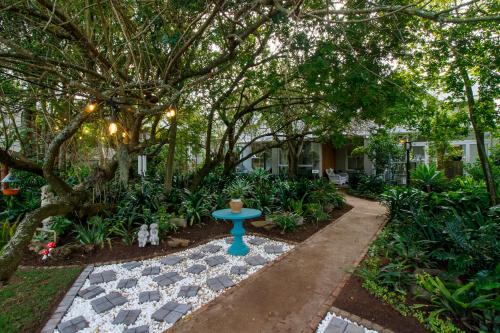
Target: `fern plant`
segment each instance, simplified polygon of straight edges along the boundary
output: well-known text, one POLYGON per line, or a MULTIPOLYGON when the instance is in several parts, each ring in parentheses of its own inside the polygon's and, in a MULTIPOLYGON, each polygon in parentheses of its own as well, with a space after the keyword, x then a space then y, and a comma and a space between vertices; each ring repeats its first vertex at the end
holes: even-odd
POLYGON ((436 166, 432 164, 428 166, 424 164, 420 164, 412 171, 411 176, 412 182, 414 186, 424 191, 441 191, 445 189, 447 180, 443 172, 438 170, 437 170, 436 166))

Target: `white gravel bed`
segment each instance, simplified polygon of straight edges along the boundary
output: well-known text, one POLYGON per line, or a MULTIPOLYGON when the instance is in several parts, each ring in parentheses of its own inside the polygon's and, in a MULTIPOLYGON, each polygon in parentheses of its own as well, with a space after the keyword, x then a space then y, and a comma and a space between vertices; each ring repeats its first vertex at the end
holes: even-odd
POLYGON ((346 322, 363 328, 364 329, 364 333, 378 333, 377 331, 371 330, 365 327, 340 316, 338 316, 334 313, 328 312, 325 317, 318 326, 316 333, 324 333, 333 318, 337 318, 342 320, 346 322))
MULTIPOLYGON (((169 301, 189 304, 193 307, 186 315, 214 299, 228 289, 216 292, 209 289, 206 283, 206 279, 226 274, 237 284, 265 266, 249 266, 244 259, 249 256, 260 255, 268 260, 268 264, 277 259, 281 254, 269 254, 265 252, 264 245, 279 245, 283 247, 283 254, 292 249, 293 245, 264 238, 265 243, 257 246, 247 242, 255 236, 244 236, 245 242, 250 247, 250 253, 243 257, 232 256, 227 253, 229 246, 225 238, 215 240, 197 247, 170 254, 183 257, 185 259, 172 267, 159 262, 166 256, 140 261, 142 265, 131 270, 126 269, 122 267, 123 263, 99 266, 95 268, 91 274, 109 270, 115 271, 117 277, 115 281, 97 284, 105 290, 105 292, 88 301, 77 295, 61 322, 65 322, 79 316, 83 316, 89 323, 89 327, 82 329, 78 333, 113 332, 121 333, 125 329, 149 324, 149 333, 162 332, 173 325, 165 322, 159 322, 151 318, 152 314, 169 301), (113 291, 117 291, 127 298, 127 302, 121 306, 117 306, 101 314, 96 313, 91 305, 91 301, 107 294, 113 291), (135 323, 129 326, 122 324, 117 325, 111 324, 121 309, 128 310, 142 310, 135 323), (169 286, 161 287, 152 279, 162 274, 173 271, 177 272, 184 278, 169 286), (223 246, 221 250, 216 253, 205 253, 204 258, 194 260, 189 258, 190 254, 200 252, 201 248, 210 244, 223 246), (160 290, 161 300, 156 302, 139 303, 139 292, 160 290), (193 285, 200 286, 197 296, 186 298, 177 296, 181 286, 193 285), (213 256, 223 255, 229 262, 210 268, 203 259, 213 256), (118 289, 117 284, 121 279, 134 278, 138 280, 137 285, 129 289, 118 289), (143 269, 150 266, 161 266, 160 274, 147 276, 142 276, 143 269), (235 275, 230 273, 230 268, 235 265, 242 265, 248 267, 247 273, 242 275, 235 275), (206 266, 206 270, 197 275, 189 273, 185 270, 195 264, 200 264, 206 266)), ((88 277, 81 290, 91 286, 88 277)), ((54 333, 60 333, 57 328, 54 333)))

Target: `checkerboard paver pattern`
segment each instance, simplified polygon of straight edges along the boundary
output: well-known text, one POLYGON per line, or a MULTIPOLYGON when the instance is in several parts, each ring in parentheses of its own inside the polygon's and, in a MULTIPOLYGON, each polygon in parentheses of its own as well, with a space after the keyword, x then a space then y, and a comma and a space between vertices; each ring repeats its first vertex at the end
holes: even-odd
POLYGON ((154 302, 159 301, 161 297, 160 294, 161 293, 157 290, 152 290, 154 291, 145 291, 140 293, 139 296, 139 303, 154 302))
POLYGON ((138 280, 134 278, 131 278, 127 279, 123 279, 118 282, 117 287, 119 289, 127 289, 132 288, 136 286, 138 280))
POLYGON ((199 264, 195 264, 191 266, 186 270, 189 273, 198 275, 206 269, 206 266, 199 264))
POLYGON ((177 272, 169 272, 164 274, 163 274, 154 278, 153 281, 157 282, 159 286, 168 286, 183 279, 177 272))
POLYGON ((228 262, 228 261, 225 257, 221 255, 216 255, 218 256, 213 256, 205 259, 205 262, 211 267, 217 266, 228 262))
POLYGON ((91 299, 102 293, 106 292, 105 291, 102 287, 98 286, 91 286, 87 288, 80 290, 78 293, 79 296, 87 300, 91 299))
POLYGON ((170 301, 160 308, 155 312, 153 314, 151 318, 157 321, 164 321, 171 324, 175 323, 177 321, 184 315, 191 310, 191 304, 183 304, 172 301, 170 301))
POLYGON ((265 252, 269 254, 280 254, 284 252, 283 247, 280 245, 265 245, 264 248, 265 252))
POLYGON ((213 244, 209 244, 209 245, 204 246, 201 250, 206 253, 215 253, 219 252, 222 248, 222 246, 213 244))
POLYGON ((112 323, 115 325, 121 324, 130 325, 134 324, 136 321, 141 312, 141 310, 120 310, 118 314, 112 323))
POLYGON ((227 275, 223 274, 225 275, 220 275, 213 278, 211 278, 207 279, 207 283, 208 287, 214 291, 217 291, 233 286, 234 284, 233 280, 227 275))
POLYGON ((129 262, 122 264, 121 268, 122 267, 128 270, 132 270, 142 265, 142 264, 136 261, 131 261, 133 262, 129 262))
POLYGON ((181 287, 177 297, 194 297, 197 295, 200 288, 199 286, 191 285, 186 285, 181 287))
POLYGON ((107 311, 117 306, 125 304, 127 300, 124 296, 117 292, 110 292, 110 293, 104 296, 91 301, 91 305, 95 312, 100 313, 107 311))
POLYGON ((71 320, 60 323, 57 327, 60 333, 75 333, 89 326, 89 324, 87 320, 82 316, 78 316, 78 317, 71 319, 71 320))
POLYGON ((123 333, 149 333, 149 326, 147 325, 142 325, 133 328, 129 328, 124 330, 123 333))
POLYGON ((257 237, 255 237, 248 240, 248 244, 249 242, 250 244, 258 246, 261 245, 266 242, 264 239, 257 237))
POLYGON ((94 273, 89 276, 90 285, 97 284, 113 281, 116 280, 116 272, 115 272, 111 270, 107 270, 99 273, 94 273))
POLYGON ((267 261, 265 258, 259 255, 255 255, 253 256, 252 256, 245 258, 245 262, 249 264, 250 265, 255 266, 264 265, 267 261))
POLYGON ((201 259, 205 257, 205 254, 201 252, 196 252, 189 255, 189 257, 190 259, 197 260, 201 259))
POLYGON ((170 255, 160 261, 161 263, 166 265, 173 266, 177 264, 183 260, 185 258, 175 255, 170 255))
POLYGON ((245 266, 232 266, 230 270, 230 273, 236 275, 243 275, 247 273, 248 268, 245 266))
POLYGON ((158 266, 149 266, 151 267, 146 267, 142 272, 142 276, 156 275, 160 273, 160 267, 158 266))

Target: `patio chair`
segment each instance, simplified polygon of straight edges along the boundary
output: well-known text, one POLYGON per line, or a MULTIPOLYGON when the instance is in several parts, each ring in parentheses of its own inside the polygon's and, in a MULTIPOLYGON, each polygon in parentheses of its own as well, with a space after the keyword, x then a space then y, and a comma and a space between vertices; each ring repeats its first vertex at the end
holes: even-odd
POLYGON ((344 185, 348 183, 348 175, 346 174, 335 173, 333 169, 328 169, 327 168, 326 173, 328 176, 330 182, 340 186, 340 185, 344 185))

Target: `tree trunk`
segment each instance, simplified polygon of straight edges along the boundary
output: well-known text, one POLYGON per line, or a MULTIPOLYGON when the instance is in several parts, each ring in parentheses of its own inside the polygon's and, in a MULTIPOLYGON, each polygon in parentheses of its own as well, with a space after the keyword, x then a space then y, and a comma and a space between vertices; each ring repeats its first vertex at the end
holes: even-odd
POLYGON ((485 179, 487 189, 489 196, 489 201, 491 206, 496 205, 497 200, 496 187, 489 159, 486 150, 484 140, 484 133, 479 127, 477 123, 476 107, 473 94, 472 85, 466 69, 459 64, 458 66, 464 83, 467 100, 469 115, 473 128, 477 144, 478 154, 485 179))
POLYGON ((129 177, 131 164, 130 158, 127 147, 124 143, 119 145, 118 152, 119 175, 120 182, 123 187, 126 188, 128 184, 129 177))
POLYGON ((288 162, 288 177, 292 179, 296 179, 298 176, 298 163, 299 157, 302 152, 304 143, 303 139, 299 139, 301 140, 291 140, 287 142, 288 154, 287 158, 288 162))
POLYGON ((171 191, 173 184, 174 161, 175 153, 176 142, 177 124, 177 114, 172 117, 172 121, 171 126, 169 133, 169 143, 167 159, 165 167, 165 181, 164 185, 167 192, 171 191))
POLYGON ((15 234, 7 244, 0 252, 0 283, 7 282, 14 273, 21 262, 24 252, 30 243, 37 227, 40 225, 42 220, 51 216, 64 215, 72 211, 74 206, 65 202, 46 205, 27 214, 17 227, 15 234))

